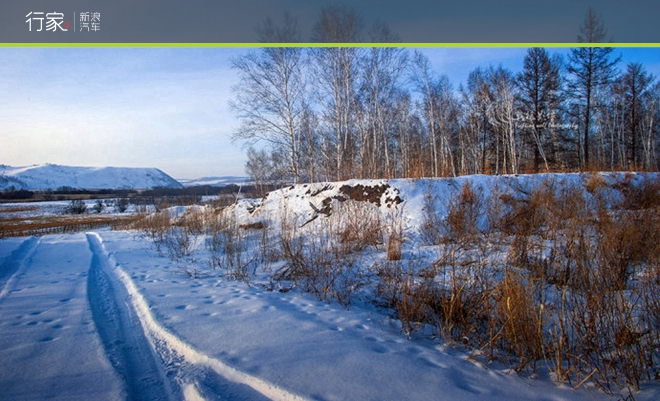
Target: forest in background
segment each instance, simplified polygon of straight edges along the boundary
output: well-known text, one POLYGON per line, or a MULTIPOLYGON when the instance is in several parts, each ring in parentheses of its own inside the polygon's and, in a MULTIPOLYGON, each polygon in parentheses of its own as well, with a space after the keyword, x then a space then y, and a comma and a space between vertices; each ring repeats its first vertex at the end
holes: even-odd
MULTIPOLYGON (((479 67, 470 72, 466 83, 456 88, 447 76, 434 71, 428 58, 419 51, 401 47, 264 47, 233 60, 232 65, 239 75, 231 105, 241 123, 232 138, 248 145, 246 171, 258 186, 273 182, 292 183, 342 180, 352 178, 446 177, 473 174, 511 174, 554 171, 617 170, 658 171, 658 150, 660 83, 639 63, 624 64, 611 47, 595 47, 593 43, 606 43, 609 39, 601 16, 590 8, 579 30, 578 41, 586 46, 571 48, 566 58, 550 53, 544 48, 528 48, 521 71, 511 71, 501 66, 479 67)), ((322 43, 398 43, 399 37, 379 21, 367 28, 359 14, 347 7, 329 6, 322 11, 313 29, 311 41, 322 43)), ((256 29, 263 43, 295 43, 303 41, 294 18, 286 14, 281 26, 268 19, 256 29)))

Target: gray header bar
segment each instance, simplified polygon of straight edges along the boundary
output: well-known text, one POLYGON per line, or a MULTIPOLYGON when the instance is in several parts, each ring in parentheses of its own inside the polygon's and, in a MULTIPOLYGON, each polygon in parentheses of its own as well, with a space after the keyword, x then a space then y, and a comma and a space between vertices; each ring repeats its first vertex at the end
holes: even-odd
POLYGON ((362 17, 365 27, 369 27, 377 20, 385 22, 405 43, 576 43, 579 28, 590 5, 601 15, 611 40, 618 43, 660 43, 660 31, 657 27, 657 19, 660 14, 660 2, 653 0, 602 0, 598 1, 578 0, 533 1, 527 0, 464 0, 460 1, 388 0, 366 0, 358 2, 291 0, 136 0, 89 1, 79 0, 25 0, 3 2, 0 6, 0 43, 250 43, 259 42, 254 28, 269 17, 276 23, 280 23, 287 12, 297 19, 303 41, 310 41, 312 28, 322 8, 331 5, 342 5, 353 8, 362 17))

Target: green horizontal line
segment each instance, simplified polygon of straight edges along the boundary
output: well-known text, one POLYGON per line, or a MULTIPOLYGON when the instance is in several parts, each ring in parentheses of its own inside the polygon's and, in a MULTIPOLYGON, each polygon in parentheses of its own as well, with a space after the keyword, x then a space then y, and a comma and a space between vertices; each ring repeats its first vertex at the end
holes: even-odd
POLYGON ((201 43, 197 42, 185 43, 123 43, 0 43, 0 47, 209 47, 232 48, 253 48, 276 47, 313 47, 317 48, 332 47, 358 47, 362 48, 381 47, 400 47, 453 48, 518 48, 541 47, 621 47, 653 48, 660 47, 660 43, 532 43, 486 43, 419 43, 415 42, 397 43, 315 43, 311 42, 301 43, 201 43))

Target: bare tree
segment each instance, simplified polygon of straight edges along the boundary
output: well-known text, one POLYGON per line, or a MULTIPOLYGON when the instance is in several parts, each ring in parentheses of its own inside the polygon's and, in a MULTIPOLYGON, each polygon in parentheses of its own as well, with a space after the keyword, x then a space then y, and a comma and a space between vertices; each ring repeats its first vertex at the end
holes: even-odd
POLYGON ((644 101, 653 80, 653 76, 646 72, 640 63, 629 63, 622 78, 625 99, 626 119, 626 130, 629 140, 628 165, 636 169, 640 163, 639 156, 641 156, 639 149, 641 147, 640 138, 641 125, 643 120, 643 116, 646 111, 644 101))
POLYGON ((519 88, 522 117, 519 122, 522 126, 522 131, 527 134, 525 144, 533 149, 533 170, 537 172, 542 158, 546 172, 550 168, 546 151, 550 150, 554 155, 555 143, 556 139, 553 134, 555 128, 553 118, 556 114, 561 100, 560 92, 561 88, 560 61, 559 57, 550 57, 544 48, 530 48, 523 62, 523 71, 517 76, 517 83, 519 88))
POLYGON ((626 156, 625 141, 625 99, 623 86, 620 80, 616 80, 609 86, 608 90, 602 92, 596 99, 601 106, 595 110, 598 112, 595 120, 597 124, 599 157, 601 157, 603 162, 607 164, 610 169, 620 168, 624 168, 626 156))
POLYGON ((656 170, 660 167, 658 164, 658 142, 660 130, 660 82, 657 82, 648 89, 645 94, 644 99, 646 107, 646 112, 643 117, 641 125, 642 143, 644 166, 647 170, 656 170))
MULTIPOLYGON (((582 119, 581 158, 582 166, 587 166, 591 163, 589 153, 592 101, 596 91, 610 82, 615 73, 615 67, 621 58, 611 59, 612 48, 606 47, 585 46, 571 49, 569 56, 568 72, 572 74, 573 78, 569 83, 569 90, 574 99, 580 104, 582 119)), ((578 37, 578 42, 585 43, 603 43, 606 39, 606 30, 601 17, 590 7, 587 13, 578 37)))
POLYGON ((489 119, 491 123, 495 128, 498 140, 496 150, 496 174, 500 172, 500 164, 504 174, 510 173, 517 174, 519 162, 517 131, 515 124, 516 117, 515 115, 517 99, 515 93, 515 81, 512 73, 500 66, 496 69, 491 67, 489 73, 493 96, 489 111, 489 119))
POLYGON ((245 168, 246 172, 253 180, 257 194, 257 196, 263 196, 265 194, 267 186, 271 181, 271 174, 273 169, 270 156, 263 148, 258 150, 253 147, 248 147, 247 154, 248 159, 245 168))
POLYGON ((411 79, 417 91, 421 92, 422 98, 420 104, 421 115, 426 127, 431 155, 430 159, 433 176, 448 175, 456 175, 456 170, 454 162, 452 147, 452 137, 456 130, 457 122, 457 103, 454 97, 450 82, 446 76, 435 77, 431 70, 428 58, 419 52, 415 52, 413 59, 411 79))
POLYGON ((461 88, 463 111, 463 121, 460 138, 460 156, 463 174, 468 173, 490 173, 489 153, 493 139, 492 125, 489 120, 488 111, 492 102, 492 93, 487 72, 478 67, 469 74, 466 88, 461 88))
MULTIPOLYGON (((282 149, 288 156, 289 173, 295 183, 300 180, 300 162, 301 122, 304 109, 306 84, 303 72, 303 49, 295 47, 264 47, 259 50, 233 60, 232 67, 238 71, 239 82, 234 88, 235 97, 231 104, 242 123, 240 127, 234 134, 234 139, 245 140, 250 142, 265 141, 275 148, 282 149)), ((258 30, 262 42, 296 42, 300 40, 296 20, 286 15, 282 28, 275 27, 269 18, 258 30)))
MULTIPOLYGON (((362 49, 354 47, 320 47, 311 49, 313 60, 318 99, 322 109, 322 116, 325 157, 335 161, 335 169, 334 178, 345 179, 353 175, 357 146, 356 139, 355 112, 357 108, 356 94, 358 85, 359 65, 362 49)), ((360 42, 363 26, 362 20, 355 10, 342 6, 331 5, 323 9, 319 19, 314 26, 312 40, 316 42, 335 43, 343 43, 360 42)))
MULTIPOLYGON (((395 128, 396 108, 395 95, 399 88, 402 74, 407 64, 407 54, 405 49, 392 47, 374 47, 367 51, 362 61, 362 77, 359 91, 360 109, 362 118, 358 127, 359 132, 360 164, 363 177, 392 177, 394 173, 392 132, 395 128)), ((397 36, 391 33, 386 25, 377 21, 370 32, 371 42, 381 42, 392 43, 399 40, 397 36)))
POLYGON ((396 152, 395 156, 397 168, 396 176, 403 177, 420 177, 428 175, 425 169, 424 157, 426 148, 426 141, 423 137, 423 124, 417 113, 413 112, 411 97, 409 92, 402 90, 398 90, 395 95, 395 129, 393 133, 394 139, 396 143, 396 152))

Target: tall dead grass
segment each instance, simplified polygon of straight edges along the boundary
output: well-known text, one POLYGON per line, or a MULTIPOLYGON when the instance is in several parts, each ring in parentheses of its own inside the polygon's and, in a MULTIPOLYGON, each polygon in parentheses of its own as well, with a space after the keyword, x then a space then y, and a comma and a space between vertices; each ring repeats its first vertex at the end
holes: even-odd
POLYGON ((11 237, 29 236, 34 235, 38 236, 50 234, 60 234, 73 233, 105 227, 109 227, 112 229, 124 229, 131 226, 135 221, 141 219, 141 216, 133 215, 122 216, 90 214, 85 214, 81 215, 62 215, 31 217, 12 217, 0 218, 0 238, 11 237))
MULTIPOLYGON (((418 270, 416 278, 386 279, 383 283, 397 282, 397 288, 388 290, 390 294, 400 294, 409 283, 421 280, 423 272, 434 271, 435 283, 419 294, 419 302, 406 301, 407 305, 424 304, 425 322, 438 321, 438 333, 448 340, 467 344, 488 357, 505 361, 517 369, 535 371, 541 366, 546 365, 559 381, 568 381, 576 387, 589 380, 607 391, 626 386, 638 389, 641 381, 660 378, 659 351, 660 248, 660 186, 655 179, 644 178, 636 183, 631 177, 609 185, 600 175, 584 176, 584 186, 547 180, 528 188, 513 186, 491 194, 490 201, 484 202, 477 193, 465 185, 449 204, 443 227, 440 258, 428 267, 418 270), (490 232, 479 232, 476 222, 485 217, 490 223, 490 232)), ((404 332, 410 332, 409 316, 401 316, 404 332)))
POLYGON ((251 250, 251 243, 241 227, 236 214, 235 209, 228 208, 215 213, 213 213, 208 217, 206 245, 211 255, 211 266, 213 269, 218 268, 223 268, 229 278, 242 281, 249 284, 251 274, 256 268, 257 258, 251 250))
POLYGON ((288 282, 293 286, 316 295, 319 300, 335 301, 347 309, 350 305, 353 293, 362 283, 359 267, 360 252, 368 247, 377 245, 382 242, 382 225, 378 209, 373 205, 362 202, 348 200, 335 205, 331 216, 326 219, 315 220, 311 225, 301 224, 301 217, 291 213, 284 204, 281 210, 279 242, 281 255, 286 262, 285 266, 273 273, 273 279, 281 283, 288 282))
POLYGON ((449 342, 472 348, 472 357, 501 360, 520 372, 535 372, 544 367, 558 380, 578 387, 588 381, 608 391, 627 385, 636 390, 644 380, 657 380, 660 376, 660 183, 656 179, 631 175, 613 183, 611 176, 584 175, 582 182, 545 179, 523 187, 512 180, 487 194, 468 183, 456 187, 440 212, 441 201, 430 190, 426 198, 420 235, 426 245, 418 256, 405 247, 403 210, 397 209, 384 218, 379 208, 367 202, 333 200, 324 215, 314 219, 293 213, 283 202, 277 225, 242 223, 232 208, 205 214, 186 213, 177 222, 159 212, 139 222, 149 238, 174 250, 176 258, 184 258, 194 238, 204 235, 211 258, 211 269, 224 269, 228 277, 250 282, 258 266, 269 263, 270 288, 285 291, 295 288, 314 294, 318 299, 349 307, 359 289, 368 283, 375 286, 375 299, 400 320, 402 330, 409 338, 418 331, 431 332, 449 342), (365 257, 373 249, 378 256, 365 257))

